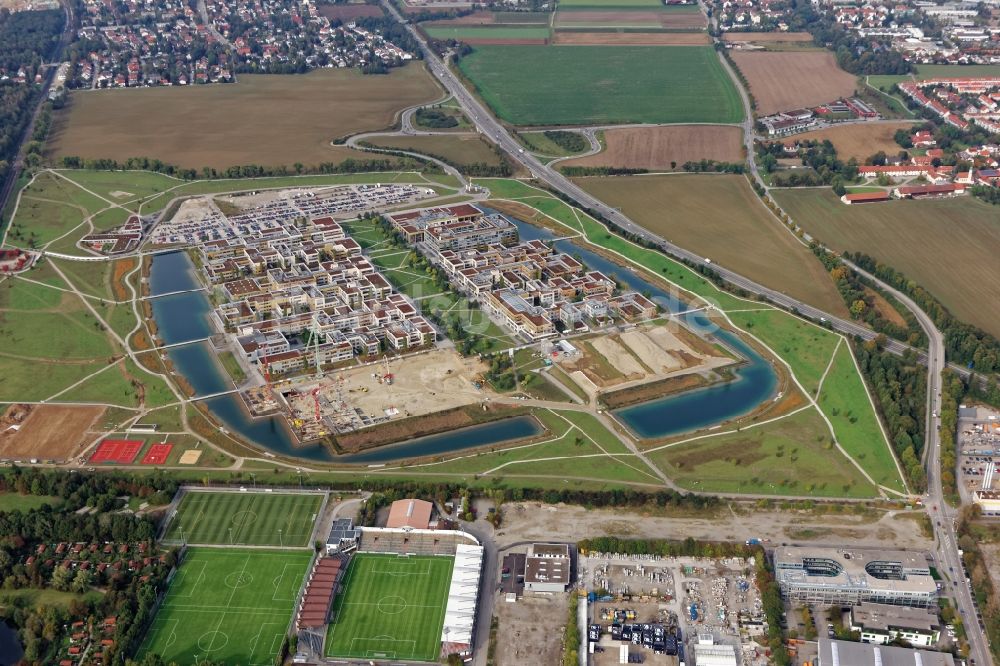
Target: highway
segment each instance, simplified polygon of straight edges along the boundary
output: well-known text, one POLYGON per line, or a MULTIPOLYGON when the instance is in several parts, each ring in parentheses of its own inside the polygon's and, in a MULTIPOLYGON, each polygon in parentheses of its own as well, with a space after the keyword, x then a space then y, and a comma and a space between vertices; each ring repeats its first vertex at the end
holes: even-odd
MULTIPOLYGON (((429 47, 421 34, 386 0, 382 0, 383 7, 404 25, 421 47, 426 64, 431 72, 460 105, 478 131, 487 136, 539 181, 574 200, 578 204, 598 212, 615 225, 650 242, 672 257, 695 264, 708 265, 727 282, 783 308, 825 323, 838 332, 868 340, 878 337, 876 333, 855 322, 842 319, 800 301, 782 292, 766 287, 651 233, 633 222, 619 210, 610 207, 594 197, 523 149, 513 136, 479 101, 429 47)), ((954 525, 954 513, 944 501, 940 475, 940 438, 936 416, 941 410, 941 374, 946 364, 943 337, 929 316, 905 295, 853 266, 866 277, 873 279, 907 306, 917 317, 929 340, 929 350, 924 352, 892 339, 886 340, 885 348, 896 354, 915 350, 920 361, 928 366, 927 461, 928 490, 925 501, 935 534, 938 561, 943 575, 956 582, 951 589, 967 631, 971 658, 980 666, 992 663, 984 634, 980 629, 970 589, 965 583, 954 525)), ((744 126, 752 177, 760 184, 761 180, 753 156, 753 130, 748 97, 723 57, 723 66, 732 77, 741 95, 747 115, 744 126)), ((481 629, 489 619, 484 613, 479 623, 481 629)), ((967 369, 953 366, 961 374, 968 376, 967 369)))

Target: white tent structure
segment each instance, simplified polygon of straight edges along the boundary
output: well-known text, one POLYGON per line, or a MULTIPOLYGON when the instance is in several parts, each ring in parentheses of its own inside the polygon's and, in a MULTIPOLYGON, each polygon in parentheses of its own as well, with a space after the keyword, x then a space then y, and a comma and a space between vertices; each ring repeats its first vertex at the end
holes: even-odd
POLYGON ((472 649, 472 637, 475 620, 484 551, 482 546, 467 544, 457 544, 454 565, 441 637, 443 654, 458 653, 464 655, 470 654, 472 649))

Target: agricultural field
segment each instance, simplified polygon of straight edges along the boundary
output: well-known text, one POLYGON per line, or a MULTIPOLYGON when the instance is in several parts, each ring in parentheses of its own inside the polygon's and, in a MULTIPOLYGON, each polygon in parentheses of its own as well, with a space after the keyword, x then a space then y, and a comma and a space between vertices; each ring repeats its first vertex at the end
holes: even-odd
POLYGON ((422 28, 429 37, 436 39, 450 39, 459 40, 471 45, 484 44, 544 44, 549 37, 549 27, 530 24, 512 25, 490 25, 486 26, 468 25, 451 25, 431 24, 422 28))
POLYGON ((440 556, 408 557, 377 554, 357 554, 351 559, 343 584, 343 589, 334 602, 334 622, 329 626, 326 643, 327 656, 360 658, 379 657, 410 661, 437 661, 454 559, 440 556))
POLYGON ((596 46, 480 46, 459 62, 460 69, 475 85, 481 96, 501 118, 516 125, 543 125, 641 122, 658 123, 705 122, 733 123, 741 121, 742 109, 738 94, 711 47, 625 47, 610 49, 596 46))
POLYGON ((902 272, 928 290, 958 318, 1000 336, 1000 300, 994 296, 1000 292, 1000 273, 996 269, 995 248, 1000 247, 1000 218, 995 207, 969 197, 935 201, 895 201, 877 205, 844 206, 829 189, 819 190, 779 190, 772 192, 775 199, 799 225, 822 242, 837 250, 864 252, 902 272), (901 238, 920 239, 920 242, 900 242, 901 238))
POLYGON ((849 459, 832 446, 829 432, 814 407, 767 424, 671 446, 650 455, 652 460, 685 489, 712 492, 779 494, 865 498, 877 496, 876 489, 849 459))
POLYGON ((706 45, 710 43, 710 38, 706 32, 654 32, 600 31, 588 32, 573 30, 560 30, 555 33, 553 43, 559 45, 573 45, 622 46, 695 46, 706 45))
POLYGON ((87 434, 105 412, 105 408, 98 406, 28 405, 11 405, 0 421, 0 457, 10 459, 39 459, 68 460, 78 453, 88 438, 87 434), (7 429, 6 424, 13 421, 16 414, 20 427, 16 430, 7 429))
POLYGON ((447 162, 460 167, 478 163, 498 166, 503 163, 503 159, 478 133, 459 136, 388 136, 367 138, 366 142, 378 147, 414 151, 442 158, 447 162))
POLYGON ((239 84, 88 92, 72 94, 67 109, 57 113, 48 144, 48 157, 54 160, 66 155, 123 160, 137 156, 155 157, 167 163, 198 169, 206 166, 220 169, 243 164, 285 165, 339 162, 347 158, 372 159, 364 154, 342 146, 330 146, 332 140, 353 133, 390 127, 401 109, 440 97, 439 89, 422 66, 414 63, 383 76, 365 76, 354 70, 318 70, 302 76, 264 75, 241 75, 239 84), (127 125, 129 132, 117 131, 127 125))
POLYGON ((732 126, 690 125, 680 126, 611 129, 604 131, 605 149, 597 154, 562 162, 560 166, 601 166, 631 168, 644 168, 655 171, 679 169, 685 162, 706 159, 724 162, 743 162, 742 128, 732 126))
POLYGON ((309 544, 316 516, 324 499, 320 494, 235 493, 188 492, 184 496, 164 535, 165 540, 178 543, 207 544, 211 545, 226 544, 261 546, 305 546, 309 544))
POLYGON ((596 9, 605 10, 650 10, 667 11, 677 13, 699 13, 699 9, 697 4, 665 6, 661 0, 560 0, 558 7, 562 10, 581 10, 588 11, 596 9))
POLYGON ((321 15, 333 21, 349 22, 358 18, 371 17, 379 17, 384 15, 382 8, 376 4, 355 4, 347 3, 329 4, 325 3, 318 6, 319 12, 321 15))
POLYGON ((310 552, 196 548, 189 548, 140 647, 137 659, 151 652, 160 655, 166 663, 195 663, 195 659, 209 659, 216 663, 262 666, 273 664, 280 650, 294 610, 294 605, 312 556, 310 552))
POLYGON ((944 77, 953 78, 973 77, 982 76, 1000 76, 1000 65, 932 65, 922 64, 916 66, 915 79, 939 78, 944 77))
POLYGON ((706 17, 698 11, 673 12, 644 8, 616 9, 605 7, 585 8, 581 7, 569 8, 561 7, 554 17, 553 25, 557 30, 663 30, 686 31, 704 31, 707 25, 706 17))
POLYGON ((769 115, 781 111, 814 106, 853 94, 857 86, 856 77, 838 68, 834 54, 826 51, 783 52, 759 51, 733 51, 732 58, 748 81, 757 105, 757 112, 762 115, 769 115))
POLYGON ((635 222, 679 245, 703 255, 752 279, 830 312, 846 315, 846 309, 834 284, 819 261, 776 220, 758 199, 743 176, 678 174, 664 176, 602 177, 580 178, 574 182, 613 207, 618 207, 635 222))
POLYGON ((853 157, 860 162, 879 151, 883 151, 888 155, 896 155, 903 149, 894 140, 893 135, 897 130, 911 128, 914 123, 903 121, 890 123, 855 123, 836 126, 820 130, 802 133, 790 138, 788 142, 803 140, 830 140, 836 149, 839 158, 845 161, 853 157))

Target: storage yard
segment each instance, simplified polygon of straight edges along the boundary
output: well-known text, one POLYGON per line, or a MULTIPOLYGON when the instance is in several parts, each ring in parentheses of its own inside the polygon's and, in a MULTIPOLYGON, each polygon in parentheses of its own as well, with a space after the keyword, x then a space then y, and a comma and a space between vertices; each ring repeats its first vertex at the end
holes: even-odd
POLYGON ((595 642, 593 663, 599 666, 622 663, 618 660, 626 653, 633 662, 670 666, 682 661, 691 663, 699 637, 710 634, 716 645, 730 645, 746 666, 764 666, 767 662, 762 645, 766 642, 766 626, 760 595, 753 581, 753 562, 738 558, 713 560, 698 558, 667 558, 597 553, 582 554, 579 560, 580 579, 589 594, 589 620, 591 642, 595 642))
POLYGON ((959 491, 965 501, 980 503, 984 513, 993 516, 1000 514, 1000 479, 997 475, 997 464, 1000 460, 1000 412, 982 407, 962 407, 959 412, 958 433, 958 481, 959 491))

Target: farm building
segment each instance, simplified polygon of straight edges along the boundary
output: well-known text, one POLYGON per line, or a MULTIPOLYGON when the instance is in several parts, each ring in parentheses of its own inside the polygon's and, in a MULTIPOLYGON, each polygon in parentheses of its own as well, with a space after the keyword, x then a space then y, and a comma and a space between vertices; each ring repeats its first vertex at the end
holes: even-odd
POLYGON ((871 203, 889 201, 890 197, 889 192, 848 193, 841 197, 842 202, 849 205, 856 204, 871 203))
POLYGON ((956 196, 965 194, 966 188, 965 184, 955 183, 947 183, 938 185, 928 185, 908 186, 896 188, 892 193, 899 198, 909 198, 913 199, 922 198, 936 198, 956 196))

